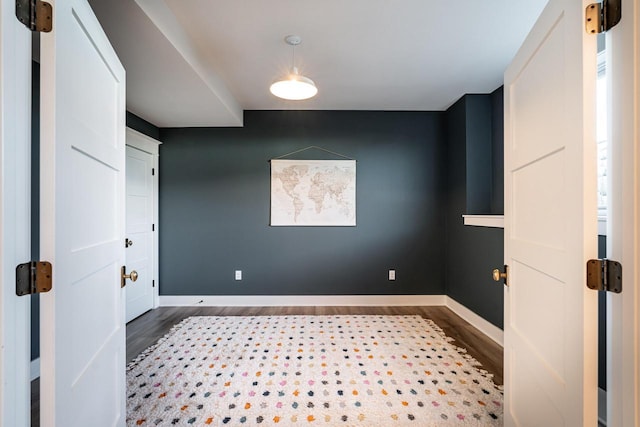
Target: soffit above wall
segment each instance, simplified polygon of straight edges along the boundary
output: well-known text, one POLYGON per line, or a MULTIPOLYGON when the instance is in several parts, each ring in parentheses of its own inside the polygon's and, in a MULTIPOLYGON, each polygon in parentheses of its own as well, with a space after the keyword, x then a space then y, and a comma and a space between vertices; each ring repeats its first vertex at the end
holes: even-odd
POLYGON ((183 0, 89 0, 127 70, 127 106, 130 111, 160 127, 205 126, 242 126, 242 110, 354 110, 443 111, 465 93, 489 93, 502 84, 503 72, 544 6, 547 0, 477 2, 473 0, 457 0, 453 2, 365 0, 338 1, 252 0, 239 1, 183 0), (296 50, 296 64, 302 73, 314 79, 320 91, 316 97, 306 101, 283 101, 271 95, 267 87, 291 67, 291 49, 282 41, 286 34, 299 34, 304 41, 296 50))

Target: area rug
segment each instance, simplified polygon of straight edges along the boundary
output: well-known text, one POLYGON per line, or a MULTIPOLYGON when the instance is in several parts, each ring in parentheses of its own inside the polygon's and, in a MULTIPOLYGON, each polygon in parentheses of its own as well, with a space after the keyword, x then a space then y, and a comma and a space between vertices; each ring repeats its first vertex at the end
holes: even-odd
POLYGON ((421 426, 473 425, 496 426, 503 424, 503 392, 493 382, 489 374, 479 369, 479 364, 462 349, 455 347, 436 324, 419 316, 314 316, 190 317, 178 324, 162 339, 127 366, 127 426, 187 425, 210 426, 421 426))

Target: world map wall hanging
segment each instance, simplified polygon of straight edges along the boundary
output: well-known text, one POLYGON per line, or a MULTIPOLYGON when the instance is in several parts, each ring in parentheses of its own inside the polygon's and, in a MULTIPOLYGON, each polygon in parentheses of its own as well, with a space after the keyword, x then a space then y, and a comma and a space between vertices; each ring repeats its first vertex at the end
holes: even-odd
POLYGON ((271 159, 271 226, 356 226, 356 160, 303 160, 271 159))

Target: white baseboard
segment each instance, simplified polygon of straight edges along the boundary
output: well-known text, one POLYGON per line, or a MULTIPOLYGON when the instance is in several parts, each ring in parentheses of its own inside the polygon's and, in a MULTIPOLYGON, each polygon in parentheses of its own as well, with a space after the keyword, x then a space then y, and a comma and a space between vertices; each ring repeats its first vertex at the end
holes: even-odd
POLYGON ((40 358, 35 358, 37 359, 32 360, 30 364, 30 381, 32 381, 40 377, 40 358))
POLYGON ((504 334, 503 330, 497 327, 458 302, 451 297, 445 296, 446 300, 445 305, 458 315, 491 339, 504 348, 504 334))
POLYGON ((160 306, 228 306, 240 307, 303 306, 410 306, 433 305, 445 305, 445 295, 315 295, 304 296, 288 295, 284 296, 270 295, 256 295, 254 296, 160 296, 160 306))
POLYGON ((484 319, 466 307, 446 295, 354 295, 278 296, 272 295, 242 296, 172 296, 160 296, 160 306, 225 306, 229 307, 282 306, 427 306, 431 305, 446 306, 481 332, 501 346, 504 346, 504 335, 502 330, 484 319))

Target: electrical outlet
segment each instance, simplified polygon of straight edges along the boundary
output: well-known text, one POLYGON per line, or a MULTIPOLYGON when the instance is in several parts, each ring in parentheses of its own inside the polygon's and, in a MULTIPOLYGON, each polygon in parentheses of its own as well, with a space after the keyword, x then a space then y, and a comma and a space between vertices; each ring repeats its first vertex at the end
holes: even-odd
POLYGON ((395 281, 396 279, 396 271, 392 269, 388 271, 388 280, 391 281, 395 281))
POLYGON ((235 280, 238 281, 242 280, 242 271, 240 270, 235 270, 235 280))

